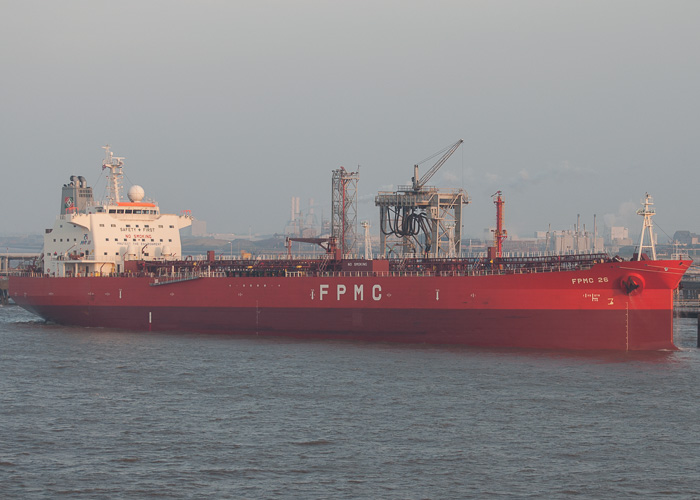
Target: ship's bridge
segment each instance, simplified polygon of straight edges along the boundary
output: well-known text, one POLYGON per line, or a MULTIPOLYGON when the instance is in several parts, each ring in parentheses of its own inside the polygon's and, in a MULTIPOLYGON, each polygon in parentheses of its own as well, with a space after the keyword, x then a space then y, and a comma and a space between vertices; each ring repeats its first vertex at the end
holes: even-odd
POLYGON ((157 204, 146 202, 121 202, 115 205, 108 205, 100 207, 102 212, 104 212, 114 216, 129 218, 128 216, 139 216, 136 218, 157 218, 160 214, 157 204))

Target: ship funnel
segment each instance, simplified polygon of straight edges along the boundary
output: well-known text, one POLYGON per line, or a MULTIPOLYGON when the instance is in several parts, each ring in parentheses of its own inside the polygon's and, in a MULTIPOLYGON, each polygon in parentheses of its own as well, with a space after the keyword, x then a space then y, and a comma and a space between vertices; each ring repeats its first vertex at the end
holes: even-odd
POLYGON ((77 186, 78 184, 78 177, 74 176, 76 175, 71 175, 73 176, 70 176, 70 180, 72 185, 77 186))
POLYGON ((77 178, 79 182, 79 187, 82 188, 87 188, 87 184, 86 179, 82 176, 78 176, 77 178))

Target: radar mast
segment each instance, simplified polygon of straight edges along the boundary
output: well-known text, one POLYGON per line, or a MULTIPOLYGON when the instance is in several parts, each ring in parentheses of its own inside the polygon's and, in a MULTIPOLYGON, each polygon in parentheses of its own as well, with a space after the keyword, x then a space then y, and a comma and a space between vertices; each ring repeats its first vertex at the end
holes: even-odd
POLYGON ((653 199, 647 192, 642 203, 643 208, 638 209, 636 213, 644 217, 643 225, 638 253, 637 260, 642 260, 642 255, 644 248, 650 248, 652 253, 652 259, 656 261, 655 243, 653 233, 653 226, 651 218, 655 213, 655 209, 650 206, 653 205, 653 199), (648 227, 650 244, 644 246, 645 233, 648 227))
POLYGON ((122 185, 121 183, 123 175, 122 168, 124 157, 115 157, 110 150, 110 146, 106 145, 101 148, 105 149, 106 155, 102 165, 102 169, 109 169, 107 185, 108 186, 107 201, 109 205, 117 205, 120 201, 120 193, 122 185))

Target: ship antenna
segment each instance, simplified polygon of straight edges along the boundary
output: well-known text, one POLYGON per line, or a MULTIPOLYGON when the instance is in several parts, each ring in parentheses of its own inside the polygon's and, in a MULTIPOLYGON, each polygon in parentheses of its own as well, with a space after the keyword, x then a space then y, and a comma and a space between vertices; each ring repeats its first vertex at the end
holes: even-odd
POLYGON ((122 168, 124 157, 115 157, 110 150, 110 145, 102 146, 106 153, 105 159, 103 160, 102 167, 103 169, 109 169, 108 179, 107 183, 108 187, 108 191, 107 198, 108 204, 115 205, 119 203, 120 199, 120 195, 122 175, 122 168))
POLYGON ((653 205, 653 198, 646 192, 644 201, 642 202, 643 208, 638 209, 636 213, 644 217, 637 260, 641 260, 644 247, 645 248, 650 248, 652 253, 653 260, 656 260, 655 244, 653 233, 653 226, 651 218, 655 213, 655 209, 650 207, 653 205), (644 245, 644 240, 647 227, 649 231, 649 245, 644 245))

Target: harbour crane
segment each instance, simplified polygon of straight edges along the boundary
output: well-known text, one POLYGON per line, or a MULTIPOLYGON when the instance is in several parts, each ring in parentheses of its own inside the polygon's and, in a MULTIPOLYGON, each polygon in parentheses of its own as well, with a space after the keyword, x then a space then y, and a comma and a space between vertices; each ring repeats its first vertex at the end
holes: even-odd
POLYGON ((414 174, 412 181, 413 191, 419 192, 433 176, 461 145, 463 142, 462 138, 455 143, 437 152, 431 156, 414 165, 414 174), (444 153, 436 163, 419 179, 419 165, 428 161, 434 158, 441 153, 444 153))
POLYGON ((415 165, 412 184, 407 186, 399 186, 396 192, 380 192, 375 199, 375 205, 380 208, 380 250, 384 255, 393 254, 397 255, 446 256, 459 253, 461 236, 461 207, 468 202, 468 195, 461 189, 439 189, 427 186, 427 183, 460 146, 464 141, 460 140, 448 146, 415 165), (422 177, 419 176, 419 165, 440 156, 422 177))

